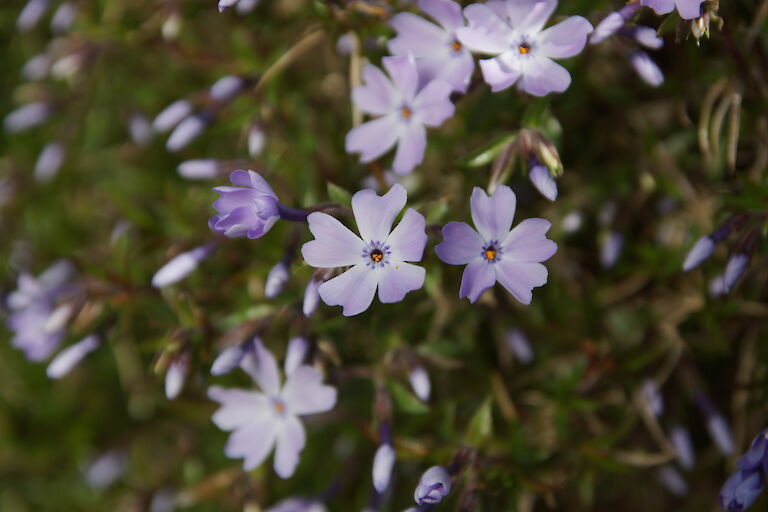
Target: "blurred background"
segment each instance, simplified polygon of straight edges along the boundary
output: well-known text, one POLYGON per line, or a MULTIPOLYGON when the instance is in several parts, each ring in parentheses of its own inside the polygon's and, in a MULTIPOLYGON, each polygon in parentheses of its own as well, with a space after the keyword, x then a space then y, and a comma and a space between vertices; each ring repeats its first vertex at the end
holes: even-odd
MULTIPOLYGON (((215 238, 207 224, 218 187, 235 168, 260 171, 287 206, 306 207, 325 202, 348 204, 350 193, 392 179, 388 156, 369 166, 344 152, 344 136, 360 118, 350 102, 350 85, 359 83, 361 66, 386 56, 392 14, 419 9, 409 1, 242 0, 220 13, 214 0, 3 0, 0 7, 0 286, 7 329, 0 330, 0 511, 165 511, 264 510, 290 496, 319 497, 330 511, 407 509, 421 474, 431 465, 460 462, 452 493, 438 509, 468 511, 715 510, 719 489, 755 435, 768 425, 766 220, 768 145, 768 1, 706 2, 706 17, 693 22, 643 9, 634 22, 660 30, 665 45, 649 52, 664 78, 632 67, 638 43, 619 35, 563 62, 574 79, 566 93, 536 99, 511 89, 493 94, 476 73, 470 91, 456 99, 456 115, 429 135, 426 159, 409 175, 397 178, 409 189, 409 204, 426 216, 431 237, 425 253, 426 285, 397 305, 378 304, 351 320, 322 304, 310 319, 302 313, 303 292, 314 270, 291 253, 311 236, 298 225, 282 222, 259 240, 215 238), (270 459, 251 473, 223 454, 227 436, 210 421, 216 405, 205 397, 209 385, 253 386, 243 372, 212 378, 209 367, 219 351, 255 331, 281 361, 290 336, 306 335, 327 381, 338 387, 340 400, 331 412, 307 419, 307 444, 294 477, 284 481, 273 473, 270 459), (517 219, 548 218, 559 251, 548 263, 549 279, 526 308, 497 286, 473 305, 457 298, 462 268, 442 264, 433 252, 441 224, 470 220, 469 197, 473 186, 486 187, 493 171, 518 194, 517 219), (50 353, 31 361, 12 342, 10 295, 22 284, 19 275, 38 276, 62 258, 72 264, 66 286, 50 307, 66 318, 42 331, 59 335, 61 349, 95 333, 100 346, 64 376, 50 378, 50 353), (555 202, 543 197, 530 182, 520 139, 525 132, 556 148, 564 170, 555 202), (389 491, 380 497, 372 491, 371 466, 381 424, 390 425, 398 457, 389 491), (176 255, 216 246, 189 276, 169 286, 152 286, 153 275, 176 255), (699 268, 683 273, 682 263, 695 241, 724 225, 738 224, 699 268), (266 274, 288 254, 292 273, 283 293, 268 299, 264 293, 266 274), (744 255, 747 265, 725 291, 722 277, 730 259, 744 255), (182 391, 168 393, 167 369, 178 364, 182 391), (412 383, 425 370, 430 390, 412 383)), ((624 4, 609 1, 563 0, 552 20, 580 13, 594 24, 624 4)), ((768 507, 764 496, 753 509, 768 507)))

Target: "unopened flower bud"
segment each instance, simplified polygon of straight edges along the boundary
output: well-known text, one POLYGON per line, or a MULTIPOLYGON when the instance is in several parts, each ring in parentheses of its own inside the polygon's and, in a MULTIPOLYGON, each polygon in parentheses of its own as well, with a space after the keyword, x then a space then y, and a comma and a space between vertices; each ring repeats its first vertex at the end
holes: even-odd
POLYGON ((35 102, 26 104, 7 114, 4 119, 4 128, 7 133, 15 133, 23 131, 43 123, 50 117, 51 110, 48 104, 41 102, 35 102))
POLYGON ((99 346, 99 338, 95 335, 91 335, 63 350, 51 361, 46 370, 47 376, 52 379, 57 379, 63 377, 82 361, 85 357, 99 346))
POLYGON ((249 155, 253 158, 260 156, 263 150, 265 143, 265 135, 258 123, 254 123, 249 130, 248 139, 248 149, 249 155))
POLYGON ((284 366, 286 375, 290 375, 305 362, 309 349, 309 345, 306 338, 302 336, 290 338, 286 351, 284 366))
POLYGON ((183 353, 176 356, 171 362, 166 372, 165 379, 165 392, 166 396, 169 400, 173 400, 178 396, 182 389, 185 381, 189 365, 189 356, 187 353, 183 353))
POLYGON ((187 100, 177 100, 169 105, 156 116, 152 124, 152 127, 155 132, 164 132, 169 130, 186 118, 192 113, 192 106, 187 100))
POLYGON ((418 396, 421 401, 425 402, 429 400, 431 392, 431 385, 429 375, 422 365, 416 365, 409 371, 409 380, 414 393, 418 396))
POLYGON ((649 55, 642 51, 637 51, 630 56, 630 62, 633 68, 643 81, 654 87, 660 86, 664 81, 664 77, 662 71, 649 55))
POLYGON ((63 33, 69 30, 74 22, 76 17, 76 9, 71 3, 65 2, 60 5, 54 13, 53 18, 52 16, 50 27, 53 32, 59 34, 63 33))
POLYGON ((519 361, 524 364, 529 364, 533 359, 533 353, 527 338, 521 330, 516 328, 513 328, 508 331, 505 339, 507 347, 508 347, 519 361))
POLYGON ((731 455, 734 451, 734 443, 732 435, 726 419, 720 413, 714 413, 708 416, 706 424, 710 436, 721 453, 726 456, 731 455))
POLYGON ((240 15, 244 15, 248 14, 254 10, 258 4, 260 0, 239 0, 235 8, 236 12, 240 15))
POLYGON ((17 29, 21 32, 27 32, 35 27, 48 9, 50 1, 48 0, 29 0, 22 9, 17 20, 17 29))
POLYGON ((600 260, 602 267, 607 269, 613 267, 618 260, 622 251, 624 242, 624 238, 622 234, 615 231, 610 231, 601 238, 600 256, 600 260))
POLYGON ((557 185, 547 168, 541 165, 536 165, 529 170, 529 178, 531 182, 542 195, 551 201, 556 199, 558 194, 557 185))
POLYGON ((226 101, 231 99, 241 91, 245 85, 245 81, 242 77, 234 75, 228 75, 217 80, 211 87, 209 93, 212 99, 219 101, 226 101))
POLYGON ((663 39, 657 35, 657 30, 646 26, 635 26, 632 31, 632 36, 638 43, 647 48, 657 50, 663 47, 663 39))
POLYGON ((374 457, 372 472, 373 482, 374 487, 379 494, 384 493, 388 487, 391 479, 392 470, 396 459, 396 452, 390 444, 386 443, 379 446, 374 457))
POLYGON ((166 149, 171 152, 176 152, 184 148, 203 133, 208 125, 208 121, 204 115, 200 114, 188 117, 179 123, 173 130, 166 143, 166 149))
POLYGON ((658 475, 659 480, 669 492, 678 497, 684 497, 688 492, 688 485, 678 471, 673 467, 669 465, 666 465, 659 469, 658 475))
POLYGON ((51 180, 57 174, 63 163, 65 158, 65 151, 62 143, 56 141, 48 144, 44 147, 37 159, 34 170, 34 176, 36 181, 40 183, 45 183, 51 180))
POLYGON ((45 54, 40 54, 33 57, 26 62, 21 70, 21 74, 24 79, 28 81, 35 81, 43 79, 48 74, 51 64, 51 59, 45 54))
POLYGON ((418 505, 433 504, 439 503, 450 493, 451 487, 451 477, 445 468, 438 466, 434 466, 426 471, 422 476, 414 494, 414 500, 418 505))
POLYGON ((157 288, 169 286, 183 279, 196 269, 200 262, 206 259, 212 253, 215 248, 215 244, 209 243, 178 255, 171 260, 158 270, 152 279, 152 285, 157 288))
POLYGON ((138 146, 146 146, 152 138, 152 127, 148 119, 143 115, 135 113, 130 116, 128 127, 131 138, 138 146))
POLYGON ((670 433, 670 441, 675 450, 678 461, 683 468, 688 470, 692 468, 695 462, 695 454, 689 433, 686 429, 680 426, 675 426, 670 433))
POLYGON ((218 161, 214 159, 195 159, 185 161, 179 164, 177 168, 177 171, 179 175, 187 179, 194 180, 203 180, 216 178, 219 174, 219 168, 218 161))
POLYGON ((642 395, 648 407, 648 409, 653 415, 658 417, 662 414, 664 406, 663 399, 658 390, 656 383, 653 379, 648 378, 643 381, 641 389, 642 391, 642 395))
POLYGON ((711 236, 706 235, 699 238, 689 251, 683 263, 683 271, 689 271, 697 267, 712 255, 715 247, 715 243, 711 236))
POLYGON ((284 288, 290 277, 290 272, 289 265, 284 261, 280 261, 270 270, 267 276, 265 284, 265 296, 270 299, 274 298, 280 294, 284 288))
POLYGON ((305 290, 302 310, 304 315, 307 317, 311 317, 316 310, 319 303, 319 287, 322 281, 313 277, 309 281, 305 290))

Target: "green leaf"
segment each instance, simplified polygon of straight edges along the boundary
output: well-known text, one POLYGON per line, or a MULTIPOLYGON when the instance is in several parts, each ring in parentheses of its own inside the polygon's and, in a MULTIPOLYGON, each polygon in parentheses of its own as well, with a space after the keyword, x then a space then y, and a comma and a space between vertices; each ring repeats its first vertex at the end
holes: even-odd
POLYGON ((337 203, 342 206, 350 207, 351 203, 351 193, 347 190, 333 183, 328 182, 327 187, 327 192, 329 197, 332 202, 337 203))
POLYGON ((680 19, 675 12, 670 15, 666 17, 659 27, 656 33, 660 36, 664 36, 663 35, 671 30, 676 27, 678 20, 680 19))
POLYGON ((396 407, 403 412, 410 414, 424 414, 429 412, 429 408, 422 402, 406 389, 403 385, 398 382, 389 380, 387 383, 388 388, 393 397, 396 407))
POLYGON ((545 97, 543 98, 538 98, 530 103, 523 115, 521 121, 521 125, 525 127, 540 128, 551 116, 549 109, 550 99, 545 97))
POLYGON ((498 155, 503 151, 506 146, 516 138, 517 134, 516 132, 498 139, 485 146, 459 161, 459 165, 463 167, 474 168, 484 167, 491 164, 498 155))
POLYGON ((482 444, 487 439, 491 437, 492 433, 492 401, 489 396, 481 405, 474 414, 469 423, 466 435, 466 438, 469 443, 475 446, 482 444))

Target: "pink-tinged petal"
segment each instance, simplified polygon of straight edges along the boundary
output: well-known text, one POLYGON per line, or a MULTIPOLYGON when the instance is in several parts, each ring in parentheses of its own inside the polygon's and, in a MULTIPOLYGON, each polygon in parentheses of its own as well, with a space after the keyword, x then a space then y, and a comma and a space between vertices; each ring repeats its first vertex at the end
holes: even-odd
POLYGON ((314 414, 330 411, 334 406, 337 398, 337 392, 334 387, 323 384, 323 376, 311 366, 303 365, 297 367, 290 375, 281 393, 281 397, 285 403, 289 414, 301 415, 314 414))
POLYGON ((355 219, 362 239, 366 242, 386 240, 391 230, 392 224, 395 218, 405 206, 407 198, 407 191, 401 184, 394 184, 385 195, 379 196, 375 191, 368 189, 361 190, 354 194, 351 203, 355 219))
POLYGON ((469 21, 469 26, 457 29, 455 33, 460 43, 471 51, 494 55, 502 53, 508 49, 511 42, 511 30, 509 25, 495 12, 486 4, 474 3, 464 8, 464 14, 469 21))
POLYGON ((550 258, 557 250, 557 244, 546 238, 546 232, 551 228, 551 223, 545 219, 531 218, 523 221, 514 228, 502 243, 504 261, 527 262, 542 262, 550 258))
POLYGON ((395 87, 404 101, 409 102, 413 99, 416 93, 418 85, 418 73, 416 64, 414 58, 409 56, 391 56, 382 58, 382 63, 390 76, 395 87))
POLYGON ((547 283, 548 272, 545 266, 539 263, 519 262, 504 259, 496 264, 496 279, 519 301, 525 305, 531 304, 532 296, 532 289, 543 285, 547 283))
POLYGON ((337 305, 343 306, 343 316, 352 316, 360 313, 368 309, 375 295, 377 280, 375 273, 364 264, 358 264, 340 275, 322 284, 319 288, 320 296, 325 303, 332 306, 337 305))
POLYGON ((272 353, 265 348, 260 339, 254 339, 253 344, 253 349, 248 352, 243 358, 241 362, 241 366, 256 382, 265 393, 271 396, 277 395, 280 390, 280 378, 278 365, 272 353))
POLYGON ((399 96, 388 77, 377 67, 372 65, 368 65, 363 68, 362 74, 364 85, 355 87, 352 92, 352 99, 356 106, 365 112, 377 115, 382 115, 389 112, 398 106, 399 96))
POLYGON ((243 466, 246 471, 250 471, 261 465, 271 451, 277 436, 277 425, 273 417, 266 416, 257 418, 244 427, 237 430, 232 433, 225 448, 225 454, 230 458, 244 458, 243 466))
POLYGON ((657 14, 662 15, 671 12, 675 9, 675 0, 641 0, 641 5, 651 7, 657 14))
POLYGON ((571 82, 571 78, 569 72, 563 67, 546 57, 535 57, 530 60, 518 85, 520 89, 534 96, 544 96, 553 92, 563 92, 568 88, 571 82))
POLYGON ((313 267, 330 268, 352 265, 359 262, 364 246, 363 241, 339 221, 330 215, 322 212, 313 212, 307 218, 309 228, 315 239, 304 244, 302 248, 302 254, 306 262, 313 267))
POLYGON ((501 64, 501 61, 497 58, 492 59, 483 59, 479 61, 480 66, 483 76, 485 82, 490 85, 493 92, 498 92, 507 88, 514 84, 520 78, 521 74, 518 70, 511 70, 501 64))
POLYGON ((455 109, 453 104, 450 100, 450 95, 453 88, 448 82, 440 80, 434 80, 427 84, 418 94, 414 99, 413 104, 414 114, 426 125, 432 127, 437 127, 454 115, 455 109))
POLYGON ((484 243, 480 235, 466 223, 462 222, 449 222, 442 230, 444 241, 436 246, 435 250, 439 258, 444 262, 453 265, 463 265, 481 256, 484 243))
POLYGON ((401 133, 392 167, 393 171, 398 174, 407 174, 411 172, 416 165, 420 164, 423 160, 427 142, 425 126, 416 122, 411 122, 401 133))
POLYGON ((378 292, 379 300, 383 303, 394 303, 402 301, 407 293, 419 289, 423 286, 425 278, 425 269, 422 267, 394 260, 388 265, 380 271, 378 287, 378 292))
POLYGON ((401 126, 399 113, 393 113, 365 123, 354 128, 347 134, 345 142, 345 148, 348 153, 360 153, 360 158, 361 162, 366 163, 374 160, 388 151, 395 144, 401 130, 401 126))
POLYGON ((698 18, 701 14, 701 4, 706 0, 675 0, 676 7, 682 19, 691 19, 698 18))
POLYGON ((454 30, 464 25, 464 19, 461 6, 457 3, 450 0, 419 0, 418 5, 421 10, 429 15, 440 23, 445 29, 454 30))
POLYGON ((471 210, 473 222, 485 242, 495 241, 500 242, 508 235, 512 224, 516 207, 516 197, 513 191, 507 186, 502 185, 496 188, 492 196, 488 196, 485 191, 478 187, 474 188, 471 198, 471 210))
POLYGON ((305 445, 306 437, 303 425, 296 416, 290 416, 285 419, 281 425, 277 436, 274 463, 275 472, 283 479, 289 478, 294 473, 299 460, 299 456, 305 445))
POLYGON ((495 271, 493 270, 494 265, 481 258, 477 258, 469 263, 464 270, 462 278, 459 296, 461 298, 469 298, 470 302, 474 303, 482 294, 486 290, 494 285, 496 281, 495 271))
POLYGON ((553 58, 565 58, 574 56, 582 51, 587 41, 589 35, 593 30, 592 25, 584 18, 580 16, 573 16, 553 26, 548 28, 541 33, 538 40, 537 50, 541 55, 553 58))
POLYGON ((507 0, 506 3, 510 22, 514 28, 524 33, 533 34, 540 32, 543 27, 552 14, 557 5, 557 0, 540 0, 536 1, 526 0, 507 0), (515 22, 522 17, 522 21, 518 23, 515 22))
POLYGON ((227 389, 216 386, 211 386, 208 391, 208 398, 220 403, 221 407, 214 413, 212 420, 221 430, 230 431, 248 425, 256 418, 260 416, 268 416, 270 402, 264 394, 254 391, 249 391, 238 389, 227 389))
POLYGON ((444 52, 450 41, 450 35, 434 24, 412 13, 405 12, 395 15, 389 24, 398 32, 397 36, 389 41, 388 46, 391 53, 398 56, 428 57, 438 52, 444 52))
POLYGON ((389 246, 392 253, 392 258, 401 261, 405 261, 416 262, 421 260, 428 238, 425 231, 425 218, 419 213, 413 209, 409 208, 400 222, 390 234, 386 241, 389 246))

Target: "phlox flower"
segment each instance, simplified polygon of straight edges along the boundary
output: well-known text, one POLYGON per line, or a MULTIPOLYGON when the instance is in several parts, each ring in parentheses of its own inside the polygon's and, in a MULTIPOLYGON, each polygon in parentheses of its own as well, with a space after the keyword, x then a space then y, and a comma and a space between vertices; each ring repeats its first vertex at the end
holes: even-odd
POLYGON ((557 251, 557 245, 545 236, 551 225, 549 221, 537 218, 527 219, 511 229, 516 206, 516 196, 508 186, 499 186, 490 198, 482 189, 475 187, 471 199, 472 218, 476 229, 463 222, 450 222, 442 229, 444 241, 435 248, 440 260, 453 265, 465 265, 459 296, 475 302, 483 292, 498 281, 520 302, 527 305, 532 301, 532 288, 545 285, 548 275, 546 267, 540 263, 550 258, 557 251))
POLYGON ((449 98, 452 88, 446 81, 434 80, 419 88, 419 78, 415 60, 411 57, 394 56, 381 59, 388 74, 389 78, 377 67, 368 64, 363 70, 364 85, 355 87, 352 92, 352 99, 356 106, 366 113, 379 117, 354 128, 346 135, 346 152, 359 153, 362 163, 371 162, 385 153, 397 143, 397 149, 392 168, 398 174, 407 174, 423 160, 426 143, 426 126, 437 127, 454 114, 454 107, 449 98))
POLYGON ((212 189, 220 194, 220 198, 214 202, 213 206, 219 213, 210 218, 209 225, 213 231, 231 238, 245 236, 251 239, 259 238, 268 232, 280 217, 278 198, 267 182, 257 173, 251 170, 236 170, 230 174, 230 180, 233 186, 222 186, 212 189))
POLYGON ((457 40, 455 31, 466 24, 459 4, 450 0, 419 0, 418 7, 439 23, 435 24, 412 13, 399 13, 392 18, 391 25, 399 34, 389 42, 388 46, 392 54, 404 56, 412 55, 416 58, 421 82, 426 83, 433 79, 441 79, 451 84, 455 92, 466 93, 474 67, 473 55, 457 40))
POLYGON ((336 402, 336 389, 322 383, 322 375, 311 366, 302 365, 291 371, 286 370, 287 378, 282 386, 276 359, 257 339, 254 349, 243 357, 241 366, 258 384, 262 391, 253 391, 238 389, 227 389, 216 386, 209 388, 208 397, 222 404, 212 419, 221 430, 233 431, 224 450, 229 458, 244 458, 244 469, 248 471, 260 466, 275 446, 274 469, 282 479, 292 476, 299 461, 299 456, 305 445, 305 431, 299 416, 324 412, 332 409, 336 402))
POLYGON ((471 4, 463 10, 469 25, 456 31, 459 41, 472 51, 493 56, 492 58, 480 60, 480 66, 485 80, 495 92, 505 89, 516 83, 519 89, 535 96, 543 96, 553 92, 564 92, 572 81, 567 70, 552 60, 574 56, 581 52, 593 27, 587 20, 580 16, 573 16, 556 25, 542 30, 557 5, 556 0, 489 0, 488 2, 471 4))
POLYGON ((682 19, 691 19, 698 18, 701 14, 701 4, 706 0, 641 0, 641 5, 651 7, 657 14, 661 15, 669 13, 677 9, 682 19))
POLYGON ((359 191, 352 197, 352 209, 361 236, 356 235, 333 217, 325 213, 315 212, 308 216, 309 229, 316 238, 302 246, 302 253, 306 262, 313 267, 327 268, 351 266, 349 270, 319 286, 319 295, 327 305, 343 305, 343 314, 348 317, 363 312, 370 306, 377 289, 380 301, 384 303, 400 302, 408 292, 421 288, 425 278, 425 269, 407 262, 420 262, 427 241, 424 216, 409 208, 396 228, 392 230, 393 221, 406 204, 407 193, 403 185, 395 184, 383 197, 368 189, 359 191))

